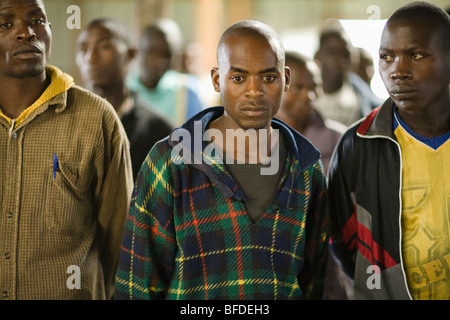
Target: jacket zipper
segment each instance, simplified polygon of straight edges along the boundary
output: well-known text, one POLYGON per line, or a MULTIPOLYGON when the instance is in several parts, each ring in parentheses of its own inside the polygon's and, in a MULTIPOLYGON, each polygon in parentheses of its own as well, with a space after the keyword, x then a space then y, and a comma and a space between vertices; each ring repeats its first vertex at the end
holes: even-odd
POLYGON ((400 146, 397 141, 387 136, 379 135, 368 136, 357 133, 357 135, 361 138, 367 139, 380 138, 386 139, 392 141, 397 147, 399 153, 400 163, 400 172, 399 176, 400 186, 398 194, 399 200, 399 235, 400 233, 399 242, 400 262, 406 290, 410 300, 413 300, 411 295, 409 289, 407 282, 406 275, 404 268, 403 260, 402 243, 402 224, 401 220, 402 216, 402 201, 401 197, 402 175, 402 165, 403 167, 402 161, 401 150, 400 146))

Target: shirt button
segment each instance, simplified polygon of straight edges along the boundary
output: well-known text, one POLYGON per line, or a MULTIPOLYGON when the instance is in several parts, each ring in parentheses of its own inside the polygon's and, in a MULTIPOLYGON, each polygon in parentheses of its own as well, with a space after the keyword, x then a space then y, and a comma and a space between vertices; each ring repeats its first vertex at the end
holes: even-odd
POLYGON ((13 217, 13 213, 12 212, 8 212, 7 214, 7 218, 12 218, 13 217))
POLYGON ((18 135, 17 132, 15 132, 12 134, 12 138, 15 139, 16 139, 18 135))
POLYGON ((5 259, 8 260, 12 257, 11 256, 7 251, 4 255, 5 259))
POLYGON ((3 291, 2 297, 5 299, 9 298, 9 292, 7 291, 3 291))

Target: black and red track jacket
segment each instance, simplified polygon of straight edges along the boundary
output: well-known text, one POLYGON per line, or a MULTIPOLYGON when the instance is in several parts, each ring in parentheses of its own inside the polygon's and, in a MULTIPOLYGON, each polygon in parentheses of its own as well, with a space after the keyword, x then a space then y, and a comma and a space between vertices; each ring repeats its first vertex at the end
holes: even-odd
POLYGON ((401 151, 393 132, 393 102, 388 98, 381 107, 374 110, 366 117, 354 125, 344 134, 335 150, 330 164, 328 180, 332 226, 332 250, 347 273, 353 280, 356 299, 411 299, 402 262, 401 223, 402 202, 401 204, 402 166, 401 151))

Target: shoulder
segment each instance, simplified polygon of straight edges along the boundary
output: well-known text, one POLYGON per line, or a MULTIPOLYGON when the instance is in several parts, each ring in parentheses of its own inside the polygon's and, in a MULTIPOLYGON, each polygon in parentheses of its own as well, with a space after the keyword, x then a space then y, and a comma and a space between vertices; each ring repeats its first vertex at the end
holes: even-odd
POLYGON ((274 117, 272 124, 273 128, 278 129, 284 135, 288 151, 294 159, 297 159, 302 170, 305 169, 320 160, 320 153, 318 149, 306 138, 298 132, 286 124, 282 121, 274 117))
POLYGON ((156 135, 158 139, 162 136, 168 135, 173 128, 173 126, 169 120, 164 116, 155 111, 145 102, 143 102, 133 91, 132 96, 134 103, 132 109, 122 116, 121 120, 125 127, 129 130, 135 132, 145 132, 149 135, 156 135))
POLYGON ((168 174, 172 171, 172 167, 173 159, 172 149, 168 142, 168 137, 165 137, 154 144, 146 156, 145 160, 142 164, 139 175, 142 175, 144 179, 147 179, 149 175, 155 174, 164 176, 168 174))
POLYGON ((114 114, 115 111, 111 104, 104 98, 88 90, 77 85, 73 85, 67 92, 67 107, 72 108, 76 107, 77 110, 84 110, 88 111, 93 114, 100 113, 114 114))
POLYGON ((74 84, 67 92, 66 110, 73 122, 80 126, 89 124, 89 130, 94 131, 101 131, 105 134, 112 133, 118 133, 121 137, 124 133, 123 126, 116 112, 111 104, 104 98, 88 90, 74 84), (100 129, 105 127, 106 131, 102 129, 100 129))

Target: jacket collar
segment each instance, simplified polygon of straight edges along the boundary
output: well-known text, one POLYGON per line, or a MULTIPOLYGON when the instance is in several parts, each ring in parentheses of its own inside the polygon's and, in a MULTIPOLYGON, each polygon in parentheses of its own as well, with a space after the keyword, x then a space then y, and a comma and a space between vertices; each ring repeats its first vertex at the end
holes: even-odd
MULTIPOLYGON (((279 119, 275 118, 272 121, 272 126, 274 129, 278 129, 285 135, 288 151, 292 153, 293 157, 299 161, 300 169, 304 170, 312 164, 320 159, 320 152, 304 137, 279 119)), ((187 131, 192 136, 197 133, 201 133, 202 138, 209 123, 224 114, 224 108, 220 106, 208 108, 198 113, 181 126, 177 128, 173 129, 169 137, 169 144, 173 147, 180 142, 179 139, 174 137, 174 133, 178 130, 183 129, 187 131), (201 123, 201 132, 197 132, 200 128, 197 123, 201 123)), ((195 139, 190 139, 189 144, 185 146, 191 150, 191 154, 194 154, 195 148, 195 139)), ((202 141, 202 151, 206 146, 206 142, 202 141)))
MULTIPOLYGON (((23 111, 15 121, 15 128, 22 127, 47 110, 49 106, 55 105, 55 112, 61 112, 67 107, 67 93, 69 89, 75 85, 72 77, 53 66, 49 65, 46 68, 47 76, 51 79, 51 83, 37 100, 33 104, 23 111)), ((0 121, 6 120, 11 125, 12 120, 2 114, 0 121)))
MULTIPOLYGON (((224 114, 224 108, 220 106, 205 109, 194 116, 181 126, 172 130, 168 138, 168 143, 172 148, 179 144, 190 151, 190 164, 206 174, 218 187, 225 197, 235 196, 239 199, 245 199, 245 196, 225 168, 225 164, 213 162, 207 164, 203 159, 203 151, 207 144, 203 139, 203 135, 209 123, 224 114), (201 134, 202 140, 201 145, 192 138, 184 139, 184 134, 180 140, 180 132, 185 134, 189 137, 193 137, 197 134, 201 134), (195 150, 201 148, 200 152, 195 150)), ((320 153, 307 139, 278 119, 274 118, 272 121, 272 127, 279 130, 285 136, 288 152, 287 164, 298 166, 295 170, 290 167, 290 171, 301 172, 320 159, 320 153)), ((287 165, 285 164, 278 164, 281 166, 287 165)))
POLYGON ((393 111, 394 103, 389 97, 382 105, 382 106, 375 109, 365 118, 358 123, 357 134, 361 136, 383 136, 391 138, 394 138, 393 127, 392 129, 393 117, 393 111))

